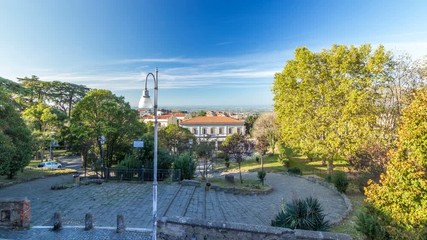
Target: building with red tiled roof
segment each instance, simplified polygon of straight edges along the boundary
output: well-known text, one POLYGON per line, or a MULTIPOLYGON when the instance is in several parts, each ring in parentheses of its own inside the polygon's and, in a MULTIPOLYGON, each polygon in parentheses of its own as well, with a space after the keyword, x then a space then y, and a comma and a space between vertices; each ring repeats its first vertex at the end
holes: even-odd
POLYGON ((229 117, 223 116, 203 116, 199 117, 196 117, 184 120, 180 124, 180 126, 189 129, 197 138, 202 139, 206 139, 208 138, 213 139, 217 139, 220 141, 224 140, 227 136, 236 133, 245 133, 245 128, 244 121, 234 119, 229 117))
MULTIPOLYGON (((183 120, 186 118, 188 118, 188 114, 182 113, 168 113, 170 114, 158 115, 158 126, 161 127, 165 127, 169 125, 169 124, 173 124, 177 125, 183 120)), ((149 122, 153 122, 153 124, 155 120, 154 115, 145 115, 141 117, 145 123, 149 122)))

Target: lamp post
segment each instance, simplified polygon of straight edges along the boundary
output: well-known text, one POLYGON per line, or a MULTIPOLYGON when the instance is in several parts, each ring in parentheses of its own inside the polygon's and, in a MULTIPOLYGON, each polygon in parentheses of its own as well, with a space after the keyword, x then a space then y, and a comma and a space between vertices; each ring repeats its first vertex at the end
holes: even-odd
POLYGON ((142 96, 138 104, 138 108, 143 109, 149 109, 152 107, 154 107, 154 150, 153 173, 153 217, 152 215, 153 220, 152 239, 156 240, 157 224, 156 220, 157 216, 157 184, 158 186, 157 179, 157 142, 158 130, 157 132, 158 124, 157 110, 158 88, 158 70, 156 67, 156 75, 150 72, 146 76, 145 84, 145 88, 142 96), (154 80, 154 106, 151 101, 147 87, 148 76, 152 76, 154 80))
POLYGON ((191 180, 192 176, 192 153, 193 139, 190 138, 189 140, 190 150, 190 154, 189 169, 189 180, 191 180))
POLYGON ((101 178, 104 178, 105 177, 104 168, 104 158, 103 145, 104 145, 106 140, 105 135, 104 137, 103 135, 99 137, 100 150, 101 160, 101 178))

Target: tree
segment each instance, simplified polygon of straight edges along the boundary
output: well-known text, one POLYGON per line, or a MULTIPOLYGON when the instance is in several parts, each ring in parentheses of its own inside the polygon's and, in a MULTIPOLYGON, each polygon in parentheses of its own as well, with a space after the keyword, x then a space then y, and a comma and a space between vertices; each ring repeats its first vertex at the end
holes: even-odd
POLYGON ((188 150, 189 148, 189 139, 193 139, 195 142, 195 138, 193 134, 187 129, 174 124, 169 124, 168 126, 159 130, 159 145, 164 148, 169 150, 172 154, 178 155, 188 150))
MULTIPOLYGON (((96 144, 100 152, 102 147, 99 137, 105 136, 106 140, 105 158, 106 166, 110 167, 124 158, 131 148, 132 141, 142 136, 145 130, 144 124, 138 121, 138 114, 136 110, 131 109, 129 104, 124 101, 123 97, 118 97, 107 90, 92 90, 79 102, 76 105, 72 114, 71 124, 70 128, 73 135, 76 146, 91 142, 96 144)), ((82 153, 83 157, 86 154, 82 153)))
POLYGON ((380 123, 378 127, 382 129, 379 139, 375 139, 375 142, 381 141, 383 145, 387 146, 391 149, 396 141, 397 131, 402 113, 403 109, 408 106, 412 101, 414 92, 426 83, 427 76, 423 75, 423 61, 413 61, 409 55, 398 55, 396 56, 391 56, 389 61, 385 66, 382 78, 377 83, 376 87, 380 97, 377 104, 381 106, 380 119, 380 123))
POLYGON ((33 136, 36 141, 37 146, 37 150, 43 152, 41 161, 44 156, 44 151, 50 141, 54 139, 58 134, 59 129, 63 122, 60 120, 63 120, 65 116, 58 111, 47 105, 42 103, 38 103, 30 106, 23 111, 22 114, 23 117, 32 131, 33 136))
POLYGON ((262 185, 264 185, 265 174, 264 169, 264 156, 268 149, 268 142, 266 138, 262 136, 258 137, 257 137, 255 141, 255 149, 259 152, 261 159, 261 173, 259 173, 259 176, 264 176, 259 178, 261 179, 262 185))
POLYGON ((225 140, 222 143, 223 151, 227 154, 238 163, 240 181, 243 185, 243 181, 241 171, 241 163, 247 155, 248 157, 252 153, 253 147, 253 143, 249 140, 243 135, 238 133, 235 133, 235 134, 227 136, 225 140))
POLYGON ((279 131, 279 126, 276 122, 276 118, 275 113, 264 113, 258 117, 253 126, 252 133, 252 137, 256 138, 257 139, 264 138, 268 141, 268 145, 272 151, 273 155, 274 153, 276 144, 280 136, 279 131))
POLYGON ((281 132, 281 139, 283 143, 308 155, 317 155, 328 162, 328 172, 333 173, 333 160, 350 154, 360 147, 373 131, 372 127, 376 123, 378 111, 376 104, 377 95, 374 88, 375 83, 382 77, 385 65, 389 60, 389 55, 382 46, 372 52, 370 45, 363 45, 358 48, 353 46, 349 47, 334 44, 330 50, 324 50, 319 53, 314 53, 305 48, 296 48, 294 59, 287 62, 283 72, 275 74, 275 80, 273 88, 275 105, 274 106, 281 132))
POLYGON ((25 124, 25 123, 11 103, 6 100, 7 98, 0 93, 0 175, 5 175, 10 179, 14 177, 18 171, 22 169, 29 164, 32 154, 33 144, 30 131, 25 124))
POLYGON ((423 88, 416 93, 413 102, 403 112, 402 121, 399 131, 399 138, 396 151, 392 151, 391 155, 391 159, 387 167, 386 173, 382 174, 379 184, 371 182, 365 191, 368 203, 392 219, 392 225, 388 224, 388 231, 395 239, 424 239, 427 233, 427 110, 427 88, 423 88))
POLYGON ((76 103, 83 99, 83 98, 90 89, 83 85, 78 85, 70 83, 55 81, 46 83, 46 94, 47 94, 46 98, 51 102, 53 102, 55 107, 59 110, 63 112, 70 118, 72 109, 76 103))
POLYGON ((207 172, 212 163, 211 159, 213 154, 214 148, 213 142, 207 141, 201 141, 196 145, 195 146, 195 153, 199 160, 200 159, 201 159, 203 163, 203 168, 202 177, 203 179, 207 179, 207 172))
POLYGON ((250 134, 253 126, 255 122, 259 116, 258 114, 253 114, 255 115, 249 115, 245 120, 245 124, 244 122, 245 126, 246 134, 250 134))

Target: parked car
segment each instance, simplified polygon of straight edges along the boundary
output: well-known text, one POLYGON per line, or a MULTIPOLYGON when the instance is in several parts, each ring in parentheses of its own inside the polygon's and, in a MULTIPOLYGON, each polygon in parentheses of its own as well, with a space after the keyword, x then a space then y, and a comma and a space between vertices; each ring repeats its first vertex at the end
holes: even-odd
POLYGON ((58 169, 62 168, 62 164, 61 164, 57 162, 50 161, 48 162, 43 162, 39 164, 38 163, 38 168, 49 169, 58 169))

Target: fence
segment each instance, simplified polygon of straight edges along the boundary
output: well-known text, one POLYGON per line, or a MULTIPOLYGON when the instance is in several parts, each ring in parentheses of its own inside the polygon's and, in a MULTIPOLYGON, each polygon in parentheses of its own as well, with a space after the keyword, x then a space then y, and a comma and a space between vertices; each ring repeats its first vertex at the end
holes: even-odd
MULTIPOLYGON (((144 169, 146 168, 139 169, 134 169, 112 168, 105 168, 105 176, 106 180, 135 181, 153 181, 153 169, 144 169)), ((180 181, 181 177, 181 171, 178 169, 157 169, 157 181, 180 181)))

